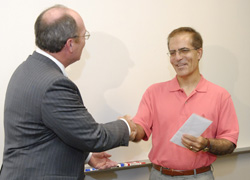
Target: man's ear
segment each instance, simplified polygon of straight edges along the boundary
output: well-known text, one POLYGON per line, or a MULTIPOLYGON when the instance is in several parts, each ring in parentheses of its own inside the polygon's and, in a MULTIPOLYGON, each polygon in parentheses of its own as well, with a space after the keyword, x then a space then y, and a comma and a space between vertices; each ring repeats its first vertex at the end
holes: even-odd
POLYGON ((73 39, 69 38, 66 42, 65 47, 66 45, 66 47, 69 51, 71 54, 73 51, 73 39))
POLYGON ((203 52, 203 48, 199 48, 201 49, 197 49, 198 53, 198 59, 200 60, 202 58, 203 52))

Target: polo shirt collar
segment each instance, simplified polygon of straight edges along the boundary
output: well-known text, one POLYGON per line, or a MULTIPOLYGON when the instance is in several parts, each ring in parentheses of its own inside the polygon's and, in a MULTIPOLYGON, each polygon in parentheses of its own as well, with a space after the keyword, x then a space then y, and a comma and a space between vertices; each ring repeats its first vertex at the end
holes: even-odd
MULTIPOLYGON (((196 88, 195 87, 195 91, 200 92, 207 92, 207 81, 203 76, 202 74, 201 77, 201 78, 196 88)), ((177 91, 181 90, 181 89, 176 76, 175 75, 175 79, 174 77, 170 82, 169 87, 169 91, 177 91)))

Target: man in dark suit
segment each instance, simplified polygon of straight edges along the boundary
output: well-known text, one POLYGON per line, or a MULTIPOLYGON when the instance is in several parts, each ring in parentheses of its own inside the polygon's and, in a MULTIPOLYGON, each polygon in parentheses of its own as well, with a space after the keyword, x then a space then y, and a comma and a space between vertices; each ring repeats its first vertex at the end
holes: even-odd
POLYGON ((89 39, 89 33, 87 32, 82 19, 78 13, 71 9, 60 5, 56 5, 42 12, 37 19, 35 25, 36 44, 39 48, 23 62, 16 70, 10 80, 6 94, 4 114, 5 142, 2 171, 1 169, 0 180, 84 180, 84 166, 86 159, 90 165, 99 168, 103 168, 112 166, 112 162, 107 158, 109 157, 106 153, 92 154, 88 152, 100 152, 120 146, 128 146, 129 140, 133 140, 136 134, 136 126, 127 115, 118 120, 104 124, 98 124, 86 109, 77 86, 67 78, 65 71, 66 67, 80 59, 82 51, 85 45, 85 39, 89 39))

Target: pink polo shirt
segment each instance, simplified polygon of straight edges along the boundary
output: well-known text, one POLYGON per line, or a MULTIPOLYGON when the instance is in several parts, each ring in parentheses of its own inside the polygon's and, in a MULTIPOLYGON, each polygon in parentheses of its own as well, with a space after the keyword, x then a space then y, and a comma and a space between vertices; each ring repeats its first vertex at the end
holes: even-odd
POLYGON ((171 138, 190 116, 193 113, 197 114, 206 118, 213 122, 202 135, 203 137, 210 138, 223 138, 229 140, 235 144, 237 144, 239 129, 237 117, 230 94, 223 88, 216 85, 206 80, 202 76, 201 80, 194 91, 187 97, 184 91, 180 87, 176 77, 169 81, 155 84, 149 87, 144 94, 139 106, 137 114, 133 119, 134 122, 141 125, 145 129, 146 137, 143 139, 147 141, 152 133, 152 148, 149 154, 149 158, 152 163, 160 165, 164 167, 180 170, 185 170, 194 169, 212 164, 216 159, 215 155, 201 151, 196 153, 170 142, 171 138))

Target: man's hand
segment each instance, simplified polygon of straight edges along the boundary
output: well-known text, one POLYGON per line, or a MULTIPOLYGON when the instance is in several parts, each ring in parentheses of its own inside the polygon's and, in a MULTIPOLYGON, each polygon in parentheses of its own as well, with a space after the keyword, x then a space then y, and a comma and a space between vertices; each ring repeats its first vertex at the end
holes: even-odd
POLYGON ((142 141, 140 140, 144 138, 146 134, 142 126, 138 124, 136 124, 137 128, 137 133, 134 140, 133 141, 133 142, 137 142, 142 141))
POLYGON ((90 159, 88 164, 93 167, 97 169, 106 169, 117 166, 117 162, 113 161, 109 159, 111 156, 111 155, 105 152, 100 152, 102 153, 92 153, 92 155, 90 159))
MULTIPOLYGON (((232 153, 236 147, 236 145, 230 141, 226 139, 215 139, 209 138, 210 144, 209 153, 211 153, 217 155, 223 155, 232 153)), ((182 144, 192 151, 194 152, 198 152, 202 150, 207 146, 208 142, 208 140, 202 136, 196 137, 190 135, 184 134, 182 138, 182 144)))
POLYGON ((134 123, 129 115, 126 115, 122 117, 119 117, 125 120, 126 120, 130 127, 131 132, 129 140, 132 141, 134 140, 137 134, 137 127, 135 123, 134 123))
POLYGON ((182 144, 192 151, 195 152, 197 152, 203 149, 207 146, 208 140, 205 138, 201 136, 199 137, 195 137, 190 135, 184 134, 182 138, 182 144))

